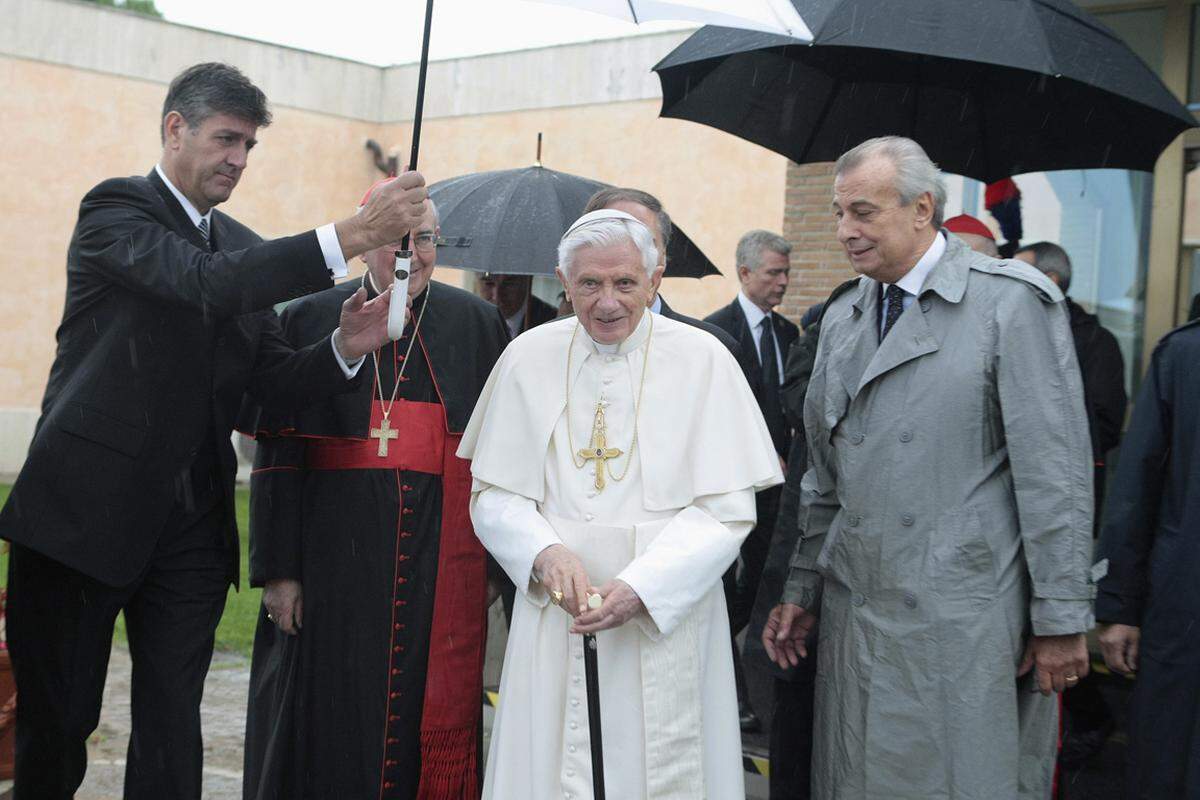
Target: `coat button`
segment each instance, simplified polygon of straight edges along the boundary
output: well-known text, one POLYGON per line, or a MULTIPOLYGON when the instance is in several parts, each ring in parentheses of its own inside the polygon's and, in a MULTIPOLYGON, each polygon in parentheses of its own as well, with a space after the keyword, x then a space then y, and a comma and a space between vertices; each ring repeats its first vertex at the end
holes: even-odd
POLYGON ((854 606, 859 607, 864 606, 866 599, 861 593, 856 592, 852 594, 851 601, 854 606))
POLYGON ((914 523, 914 517, 910 514, 902 514, 901 521, 902 525, 906 526, 912 526, 914 523))
POLYGON ((849 527, 858 527, 861 523, 861 517, 857 515, 851 515, 848 521, 849 527))
POLYGON ((899 436, 900 441, 906 443, 911 442, 913 435, 911 431, 906 430, 901 432, 899 436))
POLYGON ((852 443, 855 445, 861 445, 865 439, 865 435, 861 433, 856 433, 852 438, 852 443))
POLYGON ((907 592, 904 594, 903 601, 905 606, 910 609, 915 609, 917 605, 917 598, 911 592, 907 592))

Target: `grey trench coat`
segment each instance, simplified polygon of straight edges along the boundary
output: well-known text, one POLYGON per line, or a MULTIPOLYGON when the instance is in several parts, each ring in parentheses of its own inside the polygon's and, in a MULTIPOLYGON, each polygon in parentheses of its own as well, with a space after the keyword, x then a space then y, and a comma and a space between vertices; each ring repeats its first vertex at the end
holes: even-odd
POLYGON ((823 800, 1008 800, 1049 797, 1057 730, 1057 698, 1044 698, 1016 673, 1030 631, 1039 635, 1078 633, 1091 627, 1092 469, 1081 382, 1062 294, 1046 277, 1024 263, 986 258, 946 233, 948 248, 927 277, 921 293, 879 344, 879 283, 865 277, 827 310, 804 412, 811 459, 802 486, 799 541, 783 599, 820 612, 813 797, 823 800))

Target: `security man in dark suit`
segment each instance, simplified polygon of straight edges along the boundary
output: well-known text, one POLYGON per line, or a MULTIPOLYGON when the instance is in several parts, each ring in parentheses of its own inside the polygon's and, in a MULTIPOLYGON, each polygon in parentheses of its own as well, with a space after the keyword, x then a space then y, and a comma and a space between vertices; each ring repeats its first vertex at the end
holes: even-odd
MULTIPOLYGON (((799 336, 799 327, 772 310, 781 303, 789 283, 791 244, 780 235, 764 230, 752 230, 741 237, 736 250, 737 274, 742 288, 732 302, 707 317, 706 321, 717 325, 738 340, 742 348, 755 356, 751 384, 780 458, 784 464, 792 441, 792 430, 785 416, 780 395, 785 358, 792 344, 799 336)), ((757 494, 757 525, 743 543, 741 550, 741 570, 729 604, 731 627, 735 636, 748 624, 778 513, 782 488, 777 486, 757 494)), ((759 724, 739 680, 739 701, 743 731, 758 730, 759 724)))
POLYGON ((199 800, 201 784, 200 700, 228 587, 238 576, 238 547, 232 495, 236 465, 229 435, 244 392, 270 404, 297 405, 351 388, 364 356, 386 342, 389 292, 368 303, 365 290, 348 299, 332 336, 300 351, 290 347, 280 332, 272 305, 332 286, 332 277, 346 272, 345 259, 401 239, 424 213, 424 180, 414 172, 402 176, 352 218, 268 243, 214 207, 229 198, 242 173, 259 128, 271 122, 264 94, 233 66, 210 63, 189 67, 171 82, 161 117, 162 160, 147 176, 105 180, 84 196, 68 252, 65 307, 40 418, 24 466, 0 516, 0 536, 12 543, 6 630, 18 689, 15 799, 71 798, 85 776, 87 739, 98 722, 115 617, 124 611, 133 666, 132 717, 124 797, 132 799, 199 800))

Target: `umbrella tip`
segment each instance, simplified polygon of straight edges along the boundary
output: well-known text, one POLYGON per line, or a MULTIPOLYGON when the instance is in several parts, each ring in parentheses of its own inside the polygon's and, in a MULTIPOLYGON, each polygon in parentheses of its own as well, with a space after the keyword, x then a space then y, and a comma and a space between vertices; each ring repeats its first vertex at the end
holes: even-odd
POLYGON ((537 141, 536 154, 534 166, 539 167, 543 167, 541 158, 542 150, 542 144, 543 136, 542 132, 538 132, 537 137, 537 141))

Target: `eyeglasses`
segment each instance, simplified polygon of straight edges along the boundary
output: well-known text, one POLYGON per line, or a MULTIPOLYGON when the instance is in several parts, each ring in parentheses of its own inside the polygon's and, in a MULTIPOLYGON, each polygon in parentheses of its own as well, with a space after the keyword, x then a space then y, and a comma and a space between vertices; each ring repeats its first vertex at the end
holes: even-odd
POLYGON ((423 233, 410 237, 415 250, 426 253, 433 252, 439 244, 439 239, 435 234, 429 233, 423 233))

